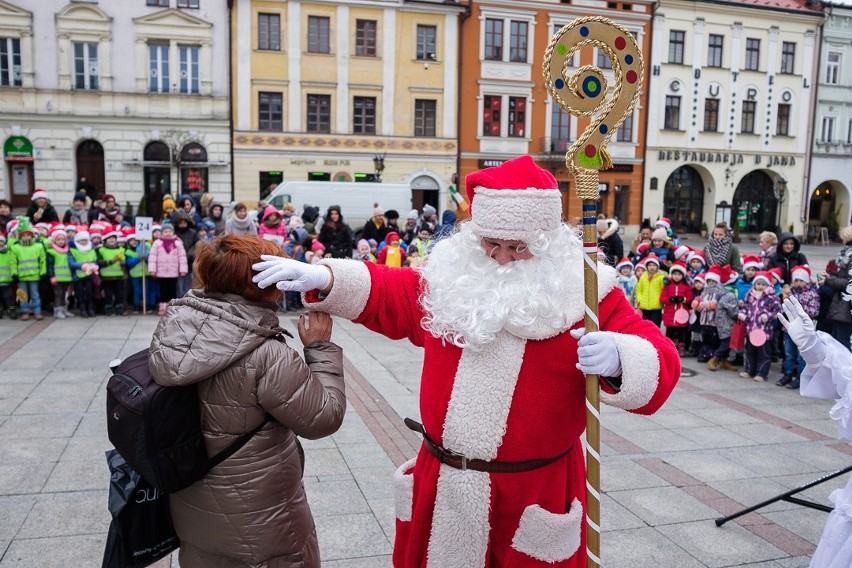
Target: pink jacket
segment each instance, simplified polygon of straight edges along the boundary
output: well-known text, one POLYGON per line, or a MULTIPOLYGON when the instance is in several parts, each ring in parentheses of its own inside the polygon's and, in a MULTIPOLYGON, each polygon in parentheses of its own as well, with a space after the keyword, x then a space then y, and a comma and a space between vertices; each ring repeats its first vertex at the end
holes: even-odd
POLYGON ((149 270, 158 277, 165 278, 174 278, 179 277, 180 273, 187 273, 188 269, 187 256, 183 245, 180 239, 176 237, 175 244, 170 253, 166 253, 162 241, 158 240, 153 243, 149 257, 149 270))
POLYGON ((286 224, 283 220, 282 213, 273 206, 269 204, 264 210, 260 221, 258 224, 258 236, 263 239, 266 234, 281 236, 286 240, 288 234, 286 224), (282 220, 276 227, 271 228, 262 223, 272 214, 276 215, 282 220))

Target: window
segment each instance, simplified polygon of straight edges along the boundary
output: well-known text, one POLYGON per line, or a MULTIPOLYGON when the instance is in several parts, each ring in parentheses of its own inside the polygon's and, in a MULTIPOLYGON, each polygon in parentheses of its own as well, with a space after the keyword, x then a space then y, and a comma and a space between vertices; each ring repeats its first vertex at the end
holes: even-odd
POLYGON ((521 62, 525 63, 527 61, 528 29, 528 23, 523 21, 511 21, 510 26, 510 52, 509 57, 511 62, 521 62))
POLYGON ((525 133, 526 101, 526 97, 509 97, 508 130, 508 136, 513 137, 524 137, 525 133))
POLYGON ((429 25, 417 25, 417 43, 416 56, 417 60, 434 60, 436 52, 436 43, 437 27, 429 25))
POLYGON ((179 46, 180 70, 180 93, 185 94, 199 94, 199 47, 195 46, 179 46))
POLYGON ((492 61, 501 61, 503 57, 503 20, 487 18, 485 22, 485 28, 484 59, 492 61))
POLYGON ((568 113, 557 104, 552 104, 551 127, 551 144, 549 150, 551 152, 566 152, 571 143, 570 114, 568 113))
POLYGON ((672 30, 670 31, 668 63, 683 64, 684 60, 684 54, 685 32, 681 31, 672 30))
POLYGON ((787 74, 794 74, 794 69, 796 44, 792 42, 783 42, 780 73, 787 74))
POLYGON ((746 47, 745 70, 759 70, 760 45, 760 40, 753 38, 747 38, 746 43, 746 47))
POLYGON ((169 0, 146 0, 146 6, 164 7, 168 8, 169 6, 169 0))
POLYGON ((492 96, 488 95, 484 97, 483 136, 500 136, 501 132, 501 96, 492 96))
POLYGON ((169 44, 149 44, 149 92, 164 93, 169 93, 169 44))
POLYGON ((722 35, 710 34, 708 44, 708 56, 707 67, 722 67, 723 46, 724 38, 722 35))
POLYGON ((598 49, 596 59, 597 66, 602 69, 612 69, 612 62, 608 56, 607 56, 603 50, 598 49))
POLYGON ((276 14, 264 14, 262 13, 258 15, 258 50, 280 50, 280 15, 276 14))
POLYGON ((307 51, 310 53, 330 53, 330 21, 329 17, 312 16, 308 16, 308 47, 307 51))
POLYGON ((616 132, 616 140, 619 142, 633 142, 633 113, 627 116, 622 124, 618 128, 616 132))
POLYGON ((839 84, 839 75, 841 56, 840 52, 829 52, 827 56, 826 77, 825 83, 830 84, 839 84))
POLYGON ((415 99, 414 136, 421 137, 432 137, 436 136, 436 101, 432 100, 415 99))
POLYGON ((355 48, 355 55, 376 57, 377 33, 377 22, 374 20, 364 20, 358 19, 356 23, 355 48))
POLYGON ((258 104, 259 113, 258 124, 258 129, 262 131, 283 131, 283 96, 281 93, 265 92, 260 92, 258 104))
POLYGON ((20 39, 16 38, 0 38, 0 86, 22 86, 21 56, 20 39))
POLYGON ((330 133, 330 114, 331 95, 313 95, 309 94, 307 97, 307 119, 306 130, 309 132, 330 133))
POLYGON ((91 42, 73 42, 74 60, 74 89, 97 90, 98 86, 99 71, 98 68, 97 43, 91 42))
POLYGON ((675 130, 679 129, 681 98, 680 96, 673 96, 667 95, 665 99, 664 129, 675 130))
POLYGON ((353 110, 353 134, 376 134, 376 97, 354 97, 353 110))
POLYGON ((741 133, 754 133, 755 129, 756 101, 743 101, 741 123, 741 133))
POLYGON ((703 131, 708 132, 718 132, 719 104, 719 99, 713 98, 705 98, 704 121, 703 131))
POLYGON ((193 8, 198 9, 199 7, 200 0, 177 0, 177 8, 193 8))
POLYGON ((776 135, 785 136, 789 135, 791 104, 779 104, 777 111, 777 118, 776 135))
POLYGON ((835 121, 835 117, 823 117, 822 122, 821 136, 820 141, 823 143, 831 143, 834 141, 835 121))

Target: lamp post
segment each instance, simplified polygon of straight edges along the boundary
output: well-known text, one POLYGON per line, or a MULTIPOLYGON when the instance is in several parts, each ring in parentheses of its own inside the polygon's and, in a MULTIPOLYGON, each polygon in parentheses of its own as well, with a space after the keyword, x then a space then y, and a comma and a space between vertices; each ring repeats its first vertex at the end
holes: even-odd
POLYGON ((786 198, 787 180, 783 176, 775 179, 773 186, 773 191, 774 195, 778 201, 777 218, 776 226, 779 231, 781 230, 780 222, 781 208, 786 198))
POLYGON ((383 172, 385 167, 384 163, 384 159, 386 154, 376 154, 373 158, 374 167, 375 173, 375 178, 377 182, 381 182, 381 176, 383 172))

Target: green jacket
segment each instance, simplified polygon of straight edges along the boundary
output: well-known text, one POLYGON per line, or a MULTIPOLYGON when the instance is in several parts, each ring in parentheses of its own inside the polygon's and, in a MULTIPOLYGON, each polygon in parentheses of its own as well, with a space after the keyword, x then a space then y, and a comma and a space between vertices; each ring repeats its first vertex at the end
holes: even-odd
MULTIPOLYGON (((70 254, 76 264, 81 265, 85 263, 90 263, 97 264, 98 260, 98 256, 96 250, 92 247, 88 252, 84 253, 75 248, 70 248, 70 254)), ((75 274, 78 279, 83 279, 90 276, 85 271, 78 267, 75 274)), ((69 261, 69 267, 70 265, 70 259, 69 261)))
POLYGON ((48 256, 47 260, 48 264, 48 276, 55 277, 57 282, 62 283, 68 283, 73 281, 73 277, 71 271, 68 258, 68 254, 56 251, 52 246, 46 250, 48 256))
POLYGON ((16 275, 16 268, 14 265, 14 260, 12 252, 7 247, 7 251, 0 252, 0 284, 8 284, 13 283, 16 275))
MULTIPOLYGON (((145 267, 144 274, 145 278, 149 276, 147 258, 143 261, 139 256, 138 251, 127 248, 125 252, 126 259, 126 263, 129 268, 128 274, 132 278, 141 278, 143 275, 143 262, 145 267)), ((150 251, 149 247, 146 247, 146 253, 150 251)))
POLYGON ((125 261, 125 250, 119 247, 111 248, 103 246, 96 250, 99 257, 100 272, 99 272, 101 278, 109 279, 124 278, 124 273, 122 266, 125 261))
POLYGON ((47 273, 46 258, 46 253, 44 247, 38 242, 28 246, 18 243, 11 247, 13 261, 16 266, 17 275, 19 281, 39 281, 40 277, 47 273))

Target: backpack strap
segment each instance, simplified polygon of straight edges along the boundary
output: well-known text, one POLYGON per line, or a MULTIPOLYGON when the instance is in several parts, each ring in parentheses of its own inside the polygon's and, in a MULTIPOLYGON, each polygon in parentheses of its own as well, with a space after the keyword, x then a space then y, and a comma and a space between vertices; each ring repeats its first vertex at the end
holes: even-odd
POLYGON ((226 448, 208 460, 207 471, 208 471, 217 466, 230 457, 239 450, 259 432, 273 418, 267 413, 263 421, 263 422, 251 431, 246 433, 241 436, 234 442, 226 448))

